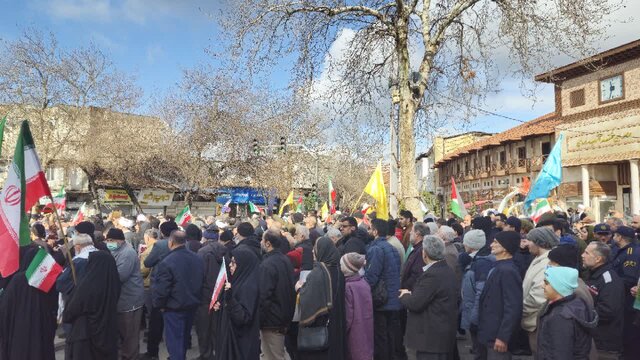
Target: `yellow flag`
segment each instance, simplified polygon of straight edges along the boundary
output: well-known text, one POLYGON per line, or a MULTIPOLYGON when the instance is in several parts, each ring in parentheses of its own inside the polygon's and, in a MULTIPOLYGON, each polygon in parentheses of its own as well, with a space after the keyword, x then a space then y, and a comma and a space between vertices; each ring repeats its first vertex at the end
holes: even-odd
POLYGON ((325 220, 327 218, 329 214, 329 210, 327 202, 325 202, 321 208, 321 219, 325 220))
POLYGON ((376 202, 376 216, 381 219, 388 220, 388 201, 385 188, 383 179, 381 162, 379 162, 367 185, 364 190, 368 194, 372 196, 376 202))
POLYGON ((293 206, 294 204, 293 195, 293 191, 291 191, 289 195, 285 201, 281 204, 279 211, 279 215, 282 216, 283 211, 285 207, 285 206, 289 205, 293 206))

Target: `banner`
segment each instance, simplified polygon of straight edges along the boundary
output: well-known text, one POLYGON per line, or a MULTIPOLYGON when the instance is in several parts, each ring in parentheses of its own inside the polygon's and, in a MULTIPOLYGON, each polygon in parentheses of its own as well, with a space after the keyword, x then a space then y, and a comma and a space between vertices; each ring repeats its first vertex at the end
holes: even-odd
POLYGON ((104 204, 132 204, 131 199, 126 191, 122 189, 100 189, 98 190, 101 200, 104 204))
POLYGON ((174 192, 171 192, 159 189, 142 189, 138 195, 138 200, 140 204, 144 206, 155 207, 159 207, 170 206, 173 200, 174 192))

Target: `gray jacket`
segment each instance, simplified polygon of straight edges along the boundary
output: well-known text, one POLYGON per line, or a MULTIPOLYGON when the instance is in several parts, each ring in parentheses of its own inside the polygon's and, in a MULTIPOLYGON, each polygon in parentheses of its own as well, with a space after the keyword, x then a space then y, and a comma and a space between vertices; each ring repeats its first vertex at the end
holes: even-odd
POLYGON ((111 252, 115 259, 121 283, 121 289, 120 296, 117 307, 117 312, 129 312, 141 308, 144 303, 144 290, 143 279, 140 270, 140 266, 139 259, 135 250, 128 243, 124 242, 117 249, 111 252))

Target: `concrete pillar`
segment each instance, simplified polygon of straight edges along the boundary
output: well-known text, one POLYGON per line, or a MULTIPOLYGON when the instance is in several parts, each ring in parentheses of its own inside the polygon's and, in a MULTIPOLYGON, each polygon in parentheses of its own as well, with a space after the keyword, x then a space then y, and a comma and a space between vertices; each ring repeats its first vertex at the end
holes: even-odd
POLYGON ((582 202, 585 207, 590 207, 590 203, 589 182, 590 181, 588 165, 583 165, 581 166, 582 182, 582 202))
POLYGON ((640 185, 639 162, 638 158, 637 159, 629 160, 630 164, 631 196, 631 211, 632 215, 640 214, 640 185))

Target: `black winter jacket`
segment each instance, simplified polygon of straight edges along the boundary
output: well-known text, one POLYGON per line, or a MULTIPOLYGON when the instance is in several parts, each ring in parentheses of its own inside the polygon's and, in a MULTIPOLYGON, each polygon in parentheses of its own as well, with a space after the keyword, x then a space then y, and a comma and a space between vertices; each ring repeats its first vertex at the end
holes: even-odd
POLYGON ((186 248, 184 245, 171 251, 161 262, 156 265, 152 275, 151 289, 152 301, 154 307, 167 310, 180 311, 195 309, 201 302, 201 294, 203 282, 204 265, 201 259, 194 253, 186 248))
POLYGON ((262 259, 262 249, 260 243, 260 241, 256 235, 250 235, 239 242, 236 247, 245 246, 246 246, 253 251, 257 255, 258 259, 262 259))
POLYGON ((486 346, 497 338, 507 343, 509 343, 513 335, 520 326, 523 304, 522 281, 518 269, 512 259, 496 261, 494 267, 489 273, 480 297, 479 306, 478 341, 486 346))
POLYGON ((260 266, 260 329, 274 329, 285 332, 294 316, 296 296, 294 278, 294 270, 290 260, 277 249, 265 254, 260 266))
POLYGON ((342 255, 347 254, 345 253, 355 252, 362 255, 366 255, 366 250, 367 238, 368 234, 362 229, 358 228, 352 234, 347 237, 343 237, 339 242, 338 249, 342 255))
POLYGON ((422 275, 425 264, 422 255, 422 242, 418 242, 413 248, 410 254, 409 254, 402 270, 401 285, 401 289, 413 290, 415 284, 418 278, 422 275))
POLYGON ((594 307, 598 315, 599 319, 598 325, 593 334, 594 341, 598 350, 614 351, 618 352, 622 351, 625 294, 623 282, 612 268, 609 263, 591 271, 588 278, 585 282, 589 288, 594 300, 594 307))
POLYGON ((545 306, 542 311, 538 322, 537 335, 537 360, 562 360, 567 359, 588 360, 592 341, 591 332, 596 326, 598 321, 596 312, 589 309, 583 300, 572 295, 545 306))
POLYGON ((202 289, 202 304, 209 304, 212 296, 215 285, 223 260, 228 251, 227 247, 216 241, 210 241, 198 250, 197 255, 203 260, 204 268, 204 279, 202 289))

